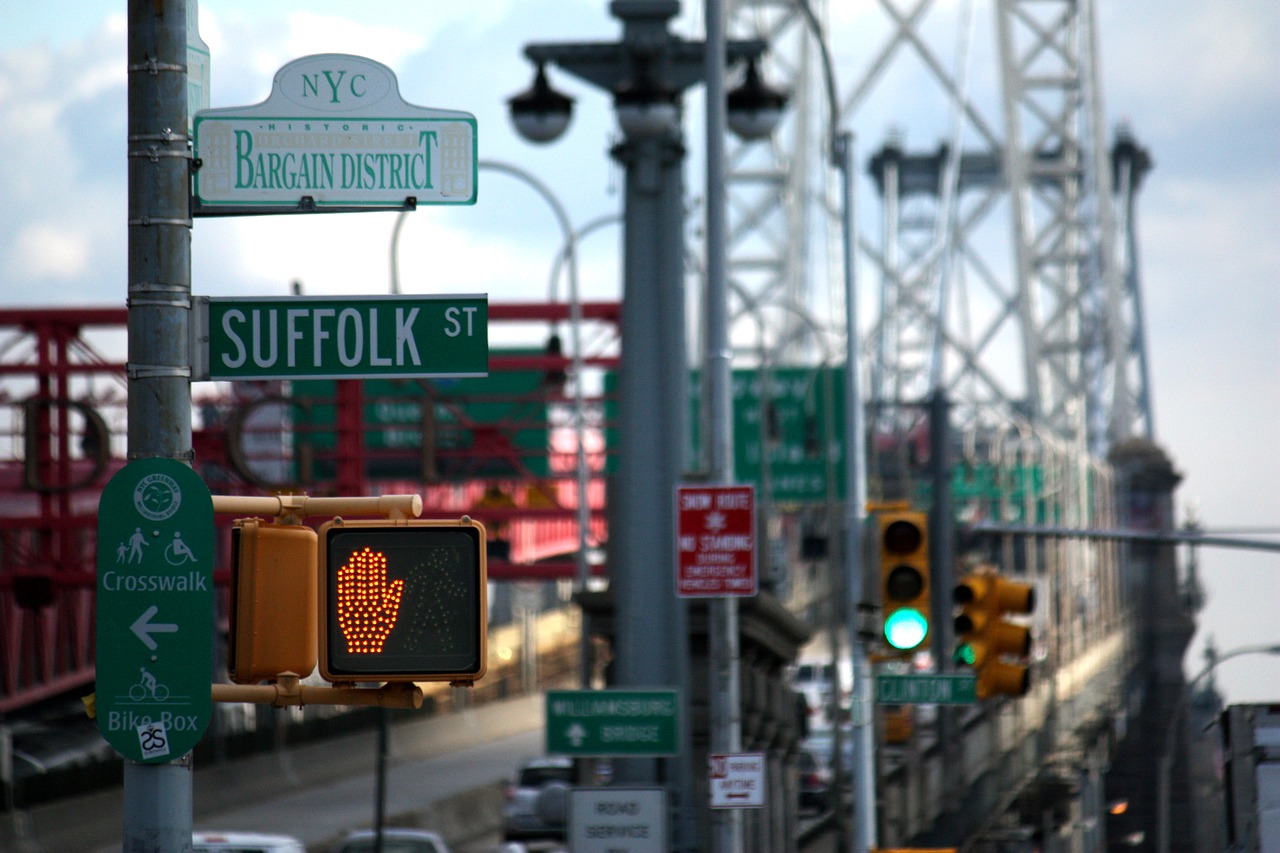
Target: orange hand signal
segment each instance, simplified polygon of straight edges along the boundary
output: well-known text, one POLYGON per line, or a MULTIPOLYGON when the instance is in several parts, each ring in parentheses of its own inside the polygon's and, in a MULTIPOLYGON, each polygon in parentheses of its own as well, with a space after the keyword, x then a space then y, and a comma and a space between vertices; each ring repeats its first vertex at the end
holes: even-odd
POLYGON ((396 624, 404 585, 403 579, 387 582, 387 562, 385 554, 366 548, 353 554, 337 571, 337 613, 339 625, 348 647, 348 653, 365 654, 381 652, 385 640, 396 624))

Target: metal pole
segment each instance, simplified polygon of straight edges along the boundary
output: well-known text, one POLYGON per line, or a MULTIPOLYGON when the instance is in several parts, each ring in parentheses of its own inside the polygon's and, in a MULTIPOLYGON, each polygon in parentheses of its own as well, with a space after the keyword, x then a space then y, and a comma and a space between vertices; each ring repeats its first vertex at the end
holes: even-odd
POLYGON ((845 547, 847 619, 853 675, 853 791, 851 807, 853 811, 852 850, 856 853, 867 853, 876 846, 876 795, 872 668, 866 645, 860 633, 861 606, 865 582, 862 535, 866 517, 866 452, 864 411, 861 400, 860 353, 855 263, 854 138, 850 132, 833 132, 833 155, 841 180, 841 224, 846 321, 845 380, 845 467, 846 491, 844 535, 845 547))
POLYGON ((384 706, 377 709, 377 744, 375 790, 374 837, 373 853, 382 853, 384 836, 385 802, 388 744, 388 711, 384 706))
MULTIPOLYGON (((727 125, 724 71, 725 33, 722 3, 706 2, 705 7, 706 165, 706 260, 704 369, 707 375, 707 405, 708 455, 710 479, 715 485, 732 483, 732 424, 731 355, 728 331, 728 297, 725 242, 726 220, 724 166, 724 141, 727 125)), ((725 596, 708 601, 710 662, 713 669, 711 735, 712 753, 732 754, 741 751, 741 728, 738 608, 735 596, 725 596)), ((742 849, 743 837, 742 815, 739 809, 717 809, 712 812, 712 849, 721 853, 736 853, 742 849)))
MULTIPOLYGON (((188 146, 186 0, 130 0, 128 7, 128 281, 128 459, 171 458, 189 462, 192 458, 189 332, 191 280, 189 190, 190 151, 188 146)), ((165 765, 125 762, 123 849, 138 853, 175 853, 190 849, 192 826, 192 766, 189 754, 165 765)))

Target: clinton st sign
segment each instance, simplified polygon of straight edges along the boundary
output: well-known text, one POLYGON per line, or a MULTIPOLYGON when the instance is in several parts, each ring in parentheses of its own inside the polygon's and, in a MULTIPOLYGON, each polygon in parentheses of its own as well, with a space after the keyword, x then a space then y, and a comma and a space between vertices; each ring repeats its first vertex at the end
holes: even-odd
POLYGON ((200 110, 194 118, 194 146, 198 165, 193 182, 193 212, 200 215, 365 209, 411 208, 419 204, 472 204, 476 201, 477 147, 476 119, 469 113, 419 107, 403 102, 392 70, 367 58, 342 54, 320 54, 301 58, 284 65, 275 76, 271 95, 261 104, 245 107, 200 110))

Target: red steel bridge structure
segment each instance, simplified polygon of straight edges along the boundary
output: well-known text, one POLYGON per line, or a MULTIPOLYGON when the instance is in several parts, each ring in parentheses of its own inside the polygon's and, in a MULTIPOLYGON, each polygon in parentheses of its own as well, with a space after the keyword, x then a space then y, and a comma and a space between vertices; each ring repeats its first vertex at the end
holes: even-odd
MULTIPOLYGON (((584 430, 576 430, 574 401, 564 388, 573 362, 562 353, 556 329, 570 321, 570 306, 564 303, 490 304, 491 338, 545 328, 545 344, 523 349, 491 349, 489 380, 404 380, 382 385, 358 380, 300 383, 201 383, 193 387, 193 464, 215 494, 254 495, 290 492, 317 495, 423 494, 425 516, 479 518, 490 532, 489 579, 546 581, 577 576, 578 524, 577 435, 585 436, 591 544, 605 542, 604 392, 589 394, 583 404, 584 430)), ((127 308, 0 309, 0 715, 88 685, 94 681, 97 511, 102 487, 126 461, 127 391, 125 362, 127 308)), ((620 305, 614 301, 584 303, 584 377, 615 369, 618 364, 620 305)), ((218 517, 220 558, 214 575, 225 615, 231 517, 218 517)))

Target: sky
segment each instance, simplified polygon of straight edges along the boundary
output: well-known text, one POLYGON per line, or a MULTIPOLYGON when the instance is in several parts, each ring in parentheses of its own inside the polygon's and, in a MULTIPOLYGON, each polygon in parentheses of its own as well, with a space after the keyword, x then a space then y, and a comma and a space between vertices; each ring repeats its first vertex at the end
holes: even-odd
MULTIPOLYGON (((1210 532, 1261 531, 1280 541, 1280 19, 1271 0, 1237 0, 1227 6, 1184 0, 1097 0, 1107 126, 1126 121, 1155 160, 1139 200, 1139 234, 1156 437, 1184 478, 1178 492, 1178 521, 1193 512, 1210 532)), ((577 98, 573 125, 560 142, 536 147, 522 141, 508 124, 505 99, 528 86, 532 75, 521 48, 532 41, 612 40, 620 33, 603 0, 489 0, 471 3, 202 0, 198 20, 212 63, 211 106, 245 106, 265 100, 277 69, 300 56, 338 51, 373 58, 394 70, 406 102, 470 112, 478 118, 480 159, 516 164, 551 188, 577 226, 619 210, 621 175, 606 154, 616 135, 604 95, 553 71, 553 82, 577 98)), ((0 305, 123 305, 126 291, 125 3, 73 0, 42 4, 0 1, 0 305)), ((284 294, 295 280, 310 294, 384 293, 389 285, 392 212, 349 215, 198 219, 192 237, 193 293, 216 296, 284 294)), ((559 230, 545 203, 517 179, 482 170, 480 200, 473 208, 422 208, 406 220, 397 264, 404 292, 487 292, 494 301, 545 300, 559 230)), ((1185 668, 1198 673, 1207 637, 1223 652, 1247 645, 1280 643, 1280 553, 1213 548, 1200 551, 1200 573, 1209 597, 1185 668)), ((1280 658, 1250 655, 1221 664, 1215 680, 1231 702, 1280 701, 1280 658)), ((579 274, 585 298, 618 298, 617 229, 603 228, 582 243, 579 274)), ((863 23, 882 13, 871 0, 832 2, 831 37, 838 63, 865 63, 870 46, 863 23)), ((891 117, 870 113, 852 129, 877 145, 891 117)), ((687 3, 673 28, 690 37, 700 30, 701 10, 687 3)), ((992 76, 989 57, 974 61, 974 86, 992 76)), ((904 117, 914 109, 911 91, 900 97, 904 117)), ((702 178, 690 174, 688 186, 697 193, 702 178)), ((691 148, 703 138, 690 129, 691 148)))

